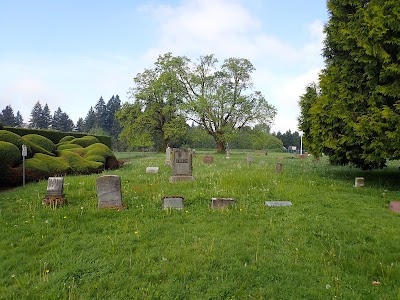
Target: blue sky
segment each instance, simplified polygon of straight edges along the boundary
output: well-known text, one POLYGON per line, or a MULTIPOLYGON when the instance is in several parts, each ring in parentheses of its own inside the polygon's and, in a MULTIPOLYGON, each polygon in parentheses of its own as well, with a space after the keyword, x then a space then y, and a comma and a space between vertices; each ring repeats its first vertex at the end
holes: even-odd
POLYGON ((118 94, 123 102, 128 101, 127 92, 133 85, 133 77, 147 68, 151 68, 158 56, 170 51, 175 55, 185 55, 194 60, 205 54, 215 54, 220 62, 229 57, 249 58, 257 70, 253 73, 254 88, 261 91, 279 111, 272 130, 276 131, 297 130, 298 101, 307 84, 317 79, 319 71, 324 67, 321 51, 324 37, 322 30, 328 16, 325 0, 288 0, 284 1, 268 0, 173 0, 143 1, 139 0, 91 1, 66 0, 52 1, 24 1, 0 0, 0 109, 4 109, 6 105, 11 105, 15 112, 20 111, 26 123, 34 104, 39 100, 42 105, 48 104, 52 113, 59 107, 76 122, 79 117, 85 117, 90 107, 95 105, 101 95, 106 102, 114 95, 118 94))

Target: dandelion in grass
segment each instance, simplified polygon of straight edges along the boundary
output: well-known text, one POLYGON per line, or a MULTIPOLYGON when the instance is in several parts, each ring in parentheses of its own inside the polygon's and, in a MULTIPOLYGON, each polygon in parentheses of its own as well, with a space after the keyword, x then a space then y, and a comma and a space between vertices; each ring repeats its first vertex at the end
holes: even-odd
POLYGON ((330 289, 331 287, 331 285, 330 284, 326 284, 325 288, 326 286, 326 289, 330 289))

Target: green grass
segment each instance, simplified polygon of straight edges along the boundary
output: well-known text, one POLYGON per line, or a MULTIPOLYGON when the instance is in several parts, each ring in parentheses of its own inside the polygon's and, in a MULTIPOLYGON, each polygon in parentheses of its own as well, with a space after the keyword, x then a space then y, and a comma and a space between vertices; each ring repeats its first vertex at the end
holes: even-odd
POLYGON ((123 202, 128 206, 127 210, 97 210, 96 179, 100 174, 84 176, 69 176, 64 179, 68 206, 55 209, 43 207, 41 203, 46 191, 47 181, 42 181, 0 193, 0 269, 0 299, 400 299, 400 215, 388 211, 389 202, 400 198, 399 182, 400 174, 395 164, 384 170, 364 172, 350 167, 332 167, 323 159, 319 162, 287 158, 282 161, 284 168, 282 175, 274 173, 278 155, 255 156, 252 166, 246 165, 246 153, 232 152, 230 160, 214 153, 214 164, 208 165, 202 163, 202 153, 197 154, 193 162, 195 182, 169 183, 171 168, 164 165, 165 155, 143 156, 139 153, 116 153, 117 157, 129 160, 122 169, 103 173, 121 175, 123 202), (184 196, 185 210, 161 210, 161 197, 172 196, 184 196), (226 210, 214 211, 209 208, 211 197, 235 197, 237 204, 226 210), (270 200, 292 201, 292 207, 265 207, 264 202, 270 200), (365 177, 366 188, 354 188, 354 177, 365 177), (147 166, 160 166, 159 174, 145 174, 147 166), (381 285, 373 285, 372 281, 379 281, 381 285))

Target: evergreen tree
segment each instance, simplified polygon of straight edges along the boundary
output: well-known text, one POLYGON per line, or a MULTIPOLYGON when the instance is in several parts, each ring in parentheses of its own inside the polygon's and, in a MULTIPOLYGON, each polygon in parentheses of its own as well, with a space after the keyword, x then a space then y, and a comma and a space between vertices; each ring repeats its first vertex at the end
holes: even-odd
POLYGON ((116 118, 115 114, 121 107, 121 102, 118 95, 115 96, 113 95, 108 102, 106 106, 107 113, 106 124, 105 122, 106 127, 105 129, 110 135, 115 137, 119 135, 121 131, 121 128, 119 123, 117 119, 116 118))
POLYGON ((101 96, 94 108, 96 119, 95 126, 103 129, 104 131, 106 128, 106 124, 108 117, 107 108, 104 100, 101 96))
POLYGON ((41 117, 40 121, 39 128, 44 129, 48 129, 52 122, 52 117, 50 111, 50 110, 47 103, 46 103, 43 108, 41 113, 41 117))
POLYGON ((16 122, 12 107, 10 106, 12 105, 7 105, 5 109, 2 110, 1 116, 1 120, 0 122, 5 126, 16 126, 16 122))
POLYGON ((96 126, 96 115, 94 110, 91 106, 84 121, 84 132, 88 133, 90 130, 96 126))
POLYGON ((53 129, 64 132, 70 132, 74 128, 74 124, 73 122, 66 113, 62 111, 60 107, 58 107, 58 108, 54 113, 51 124, 53 129))
POLYGON ((75 128, 77 132, 83 132, 84 130, 84 122, 83 118, 79 118, 76 124, 76 127, 75 128))
POLYGON ((32 128, 36 128, 36 129, 40 128, 41 123, 42 111, 43 110, 41 105, 40 102, 41 101, 37 101, 32 110, 30 115, 31 117, 29 121, 29 126, 32 128))
POLYGON ((305 132, 304 140, 316 156, 323 152, 328 154, 332 163, 339 164, 351 163, 363 169, 379 168, 385 166, 387 159, 400 159, 398 143, 400 136, 400 60, 400 31, 399 22, 400 1, 396 0, 377 1, 351 0, 328 0, 329 20, 325 28, 326 36, 324 54, 326 66, 319 79, 320 94, 316 97, 308 92, 301 98, 311 97, 311 107, 308 101, 300 102, 301 108, 300 129, 305 132))
POLYGON ((17 113, 15 119, 15 126, 18 127, 22 127, 23 125, 23 118, 20 112, 21 111, 17 111, 17 113))

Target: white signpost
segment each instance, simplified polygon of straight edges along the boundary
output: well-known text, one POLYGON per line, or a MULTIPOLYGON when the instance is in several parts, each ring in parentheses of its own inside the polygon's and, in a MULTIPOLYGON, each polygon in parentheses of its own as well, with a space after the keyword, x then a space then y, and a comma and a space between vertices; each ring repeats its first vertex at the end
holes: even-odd
POLYGON ((27 147, 24 143, 22 146, 22 150, 23 166, 23 186, 25 186, 25 158, 27 155, 27 147))

